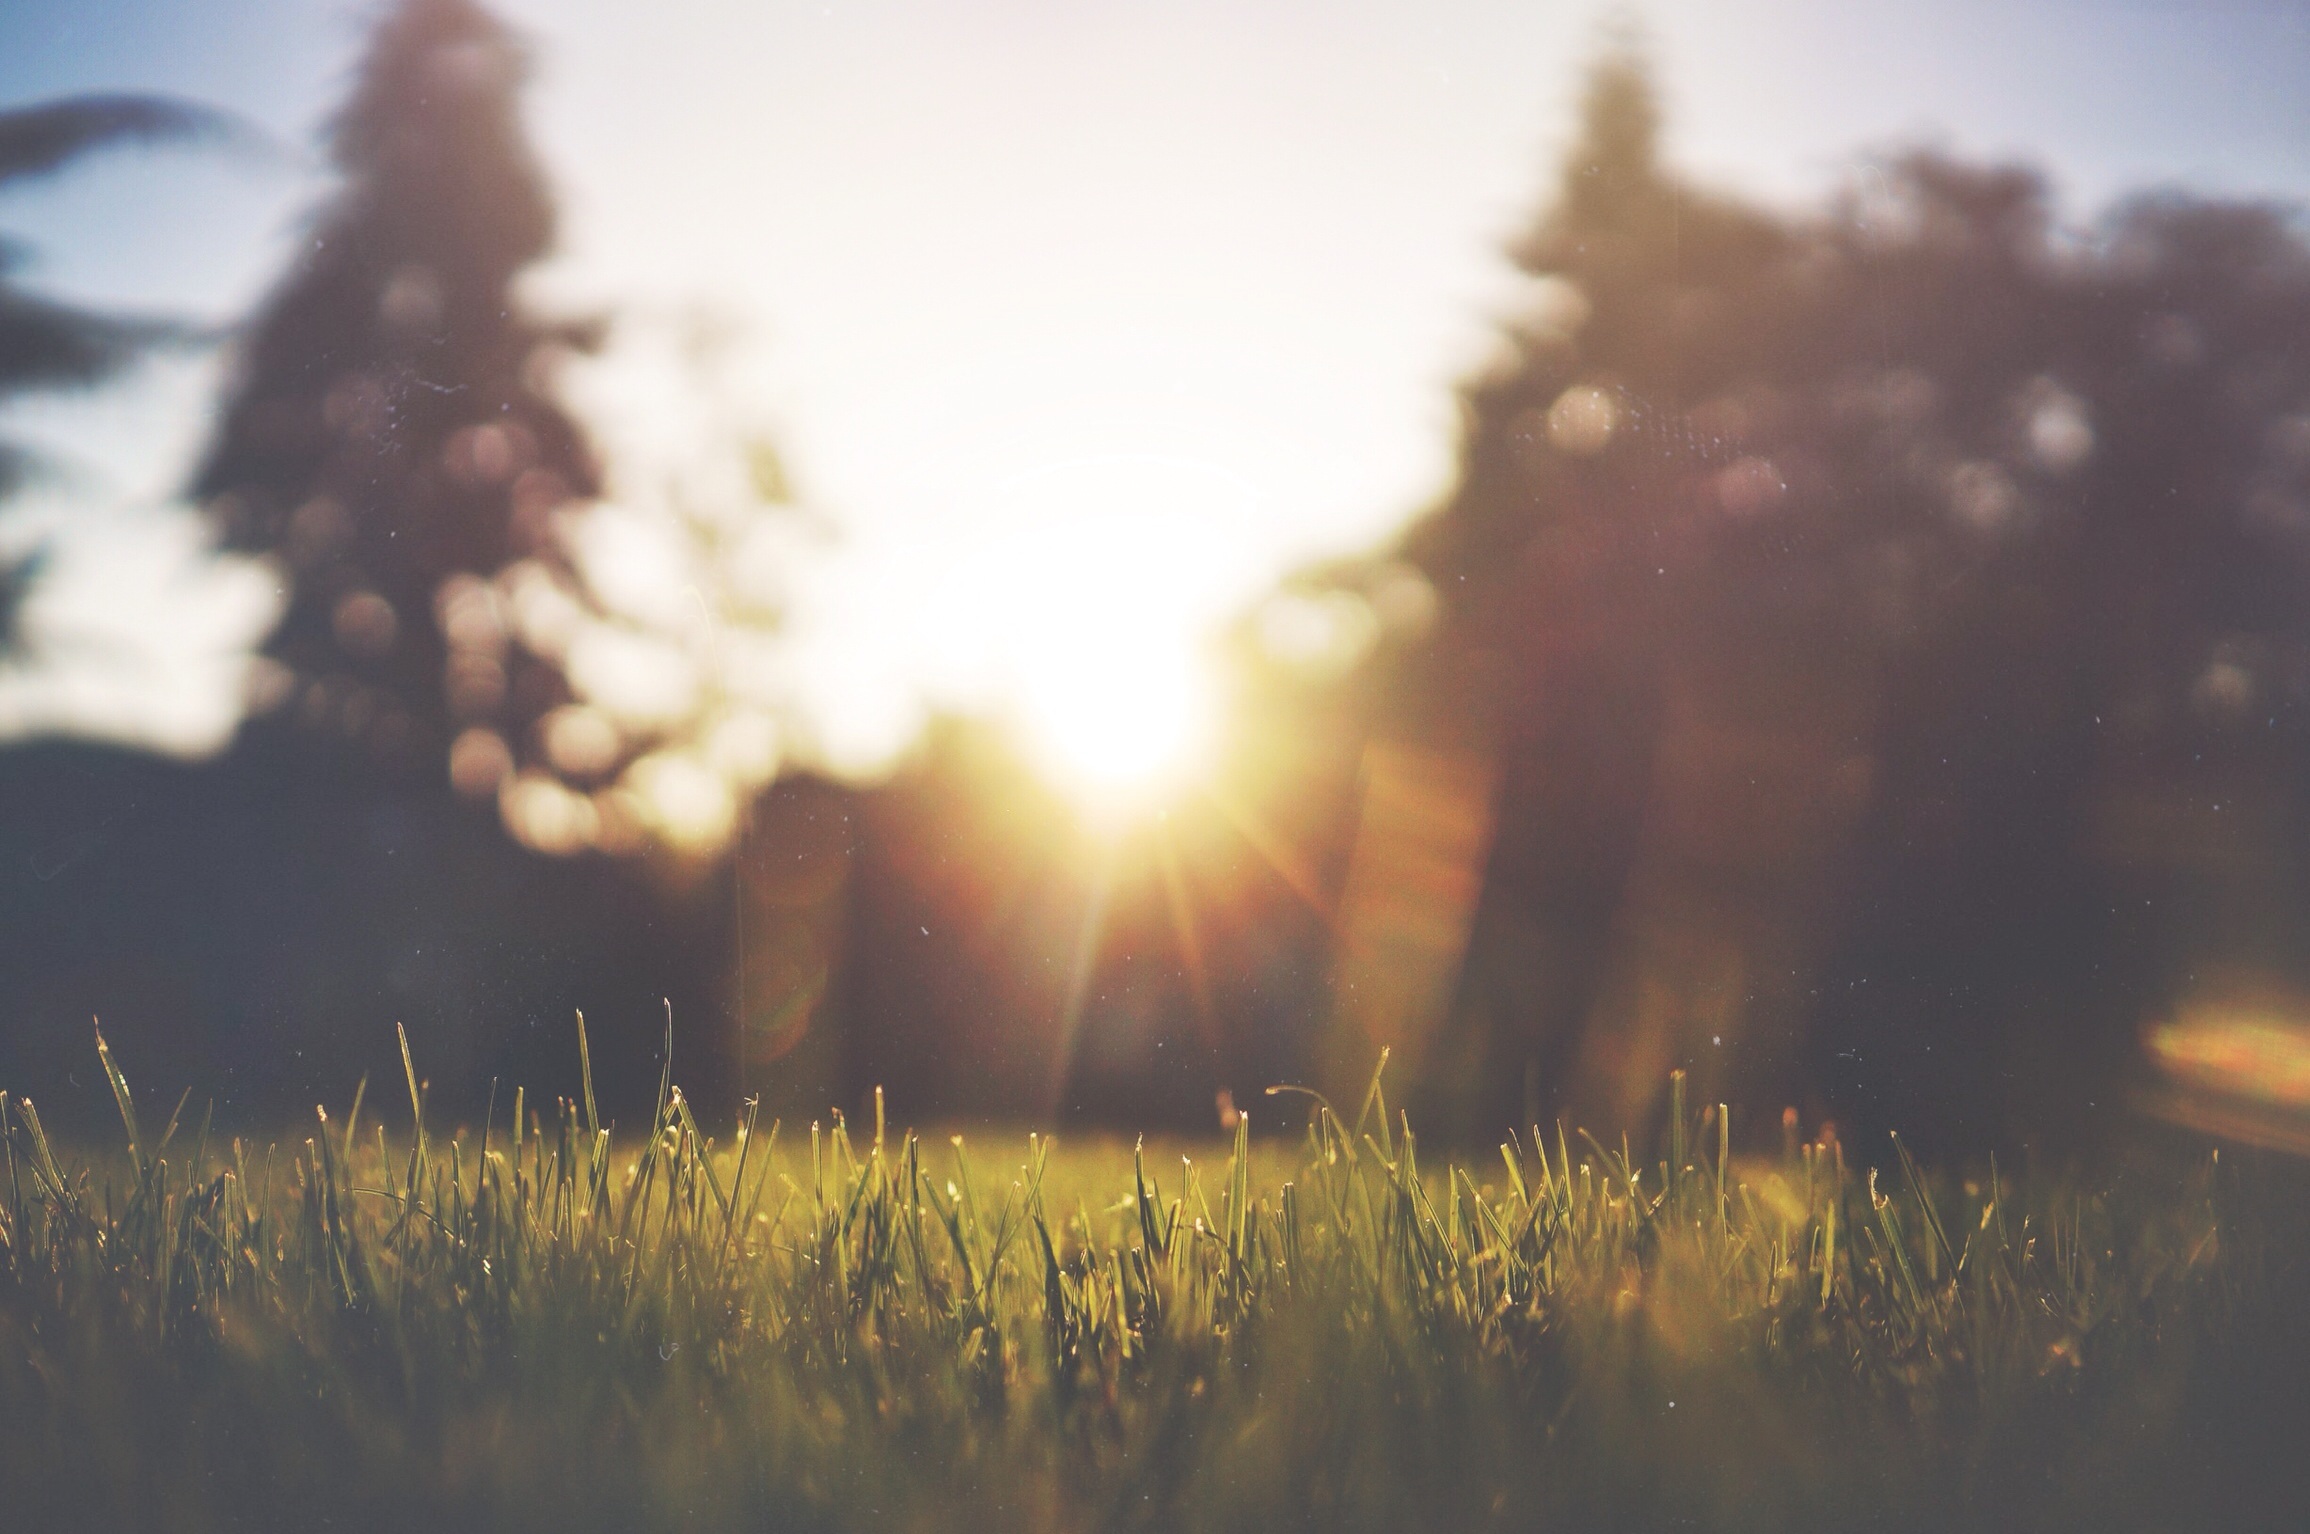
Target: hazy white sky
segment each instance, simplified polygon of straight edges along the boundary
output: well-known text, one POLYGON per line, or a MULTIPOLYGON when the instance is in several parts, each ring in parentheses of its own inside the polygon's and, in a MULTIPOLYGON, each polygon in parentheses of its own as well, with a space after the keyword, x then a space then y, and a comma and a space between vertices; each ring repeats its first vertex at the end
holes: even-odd
MULTIPOLYGON (((1587 0, 1263 0, 741 3, 717 0, 503 0, 540 49, 531 123, 565 203, 564 252, 538 284, 547 300, 665 315, 702 305, 742 325, 737 414, 773 430, 808 501, 843 531, 838 549, 806 574, 800 679, 834 755, 860 760, 902 735, 921 698, 976 704, 1035 689, 1031 654, 1087 621, 1080 605, 973 629, 964 615, 1006 589, 988 563, 1092 503, 1118 506, 1112 535, 1075 539, 1089 590, 1135 567, 1164 571, 1167 618, 1115 608, 1190 638, 1298 560, 1377 539, 1444 487, 1451 446, 1451 391, 1512 296, 1496 252, 1541 194, 1606 7, 1587 0)), ((1636 8, 1656 41, 1675 157, 1706 177, 1776 199, 1817 192, 1865 151, 1919 138, 2047 163, 2081 212, 2146 181, 2310 195, 2310 9, 2301 5, 1665 0, 1636 8)), ((303 147, 344 84, 364 12, 330 0, 24 0, 0 10, 0 102, 90 88, 160 87, 239 107, 300 148, 273 161, 121 156, 0 201, 0 227, 40 244, 44 284, 77 296, 226 318, 246 311, 286 259, 296 216, 326 185, 303 147)), ((72 612, 131 647, 158 643, 124 579, 107 621, 105 573, 137 530, 180 560, 179 597, 214 613, 208 647, 221 654, 263 620, 259 596, 194 563, 165 503, 201 433, 214 368, 177 364, 100 400, 44 403, 14 417, 77 458, 80 472, 13 513, 116 551, 71 562, 72 612)), ((23 685, 0 678, 0 730, 23 685)))

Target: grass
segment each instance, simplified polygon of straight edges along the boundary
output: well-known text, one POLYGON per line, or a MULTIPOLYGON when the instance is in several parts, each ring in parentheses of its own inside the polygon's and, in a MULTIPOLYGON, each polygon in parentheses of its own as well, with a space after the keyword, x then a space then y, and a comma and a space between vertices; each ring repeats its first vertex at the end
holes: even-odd
POLYGON ((584 1098, 536 1110, 519 1094, 476 1133, 428 1134, 415 1069, 399 1133, 354 1101, 285 1145, 219 1144, 178 1114, 151 1134, 108 1050, 126 1145, 87 1160, 60 1154, 30 1102, 0 1096, 0 1502, 10 1527, 132 1529, 663 1529, 2300 1528, 2305 1388, 2288 1169, 2175 1148, 2092 1178, 2023 1181, 1989 1164, 1968 1182, 1928 1176, 1895 1141, 1872 1166, 1787 1124, 1778 1154, 1736 1158, 1722 1109, 1688 1112, 1680 1078, 1658 1156, 1551 1127, 1470 1165, 1427 1164, 1378 1076, 1354 1114, 1315 1101, 1304 1137, 1252 1139, 1248 1121, 1198 1161, 1030 1137, 1006 1156, 841 1121, 785 1133, 751 1114, 718 1144, 669 1078, 643 1133, 616 1136, 584 1098))

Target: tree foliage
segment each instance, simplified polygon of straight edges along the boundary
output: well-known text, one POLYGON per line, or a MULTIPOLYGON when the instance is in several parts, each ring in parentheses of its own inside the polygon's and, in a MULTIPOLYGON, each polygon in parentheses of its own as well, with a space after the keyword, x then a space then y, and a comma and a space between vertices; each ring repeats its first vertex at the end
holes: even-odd
POLYGON ((548 392, 556 355, 590 344, 590 327, 536 318, 514 292, 517 277, 551 248, 554 206, 518 121, 525 52, 504 26, 469 0, 405 0, 383 16, 328 141, 342 184, 315 220, 301 260, 249 329, 228 411, 194 486, 232 549, 276 555, 294 586, 287 612, 266 653, 277 718, 257 733, 338 742, 347 761, 445 783, 449 744, 463 728, 489 724, 516 734, 563 696, 552 667, 523 663, 485 609, 460 624, 442 600, 457 578, 485 579, 518 557, 549 549, 555 510, 596 489, 596 471, 579 429, 548 392))
POLYGON ((522 47, 473 0, 404 0, 383 17, 329 141, 343 184, 315 222, 308 250, 250 332, 235 400, 196 486, 234 548, 273 553, 294 582, 289 611, 267 650, 276 718, 251 730, 257 741, 331 741, 351 752, 296 756, 296 770, 333 772, 348 761, 495 803, 508 832, 536 852, 716 851, 734 831, 743 802, 777 767, 765 649, 786 491, 773 452, 724 421, 712 374, 713 327, 690 324, 672 349, 690 361, 653 375, 641 325, 621 323, 622 355, 572 369, 607 342, 610 324, 551 322, 525 309, 515 286, 553 242, 554 205, 519 124, 522 47), (590 412, 623 468, 609 485, 587 432, 563 402, 603 374, 647 378, 664 397, 619 397, 590 412), (674 412, 684 419, 656 436, 627 428, 674 412))
MULTIPOLYGON (((23 285, 19 276, 32 254, 25 245, 0 236, 0 403, 27 392, 92 386, 118 374, 153 347, 184 338, 184 327, 157 320, 108 314, 44 298, 23 285)), ((0 188, 55 173, 85 154, 124 143, 231 140, 244 132, 231 118, 201 105, 152 95, 92 95, 61 99, 0 111, 0 188)), ((0 653, 13 645, 18 611, 43 563, 38 553, 0 568, 0 653)), ((38 465, 27 449, 0 439, 0 499, 13 492, 38 465)))
POLYGON ((2299 970, 2310 697, 2310 245, 2289 209, 2168 192, 2137 198, 2083 229, 2064 227, 2040 175, 1917 152, 1865 166, 1826 209, 1785 216, 1692 187, 1660 162, 1657 112, 1641 60, 1622 53, 1598 68, 1556 195, 1512 253, 1533 284, 1496 364, 1467 386, 1459 484, 1399 548, 1443 597, 1442 623, 1371 670, 1393 730, 1428 730, 1439 691, 1498 763, 1495 841, 1439 1068, 1491 1123, 1531 1074, 1616 1114, 1637 1110, 1667 1066, 1690 1063, 1717 1092, 1765 1098, 1823 1080, 1849 1113, 1993 1109, 2021 1061, 2091 1097, 2142 1022, 2202 973, 2299 970))

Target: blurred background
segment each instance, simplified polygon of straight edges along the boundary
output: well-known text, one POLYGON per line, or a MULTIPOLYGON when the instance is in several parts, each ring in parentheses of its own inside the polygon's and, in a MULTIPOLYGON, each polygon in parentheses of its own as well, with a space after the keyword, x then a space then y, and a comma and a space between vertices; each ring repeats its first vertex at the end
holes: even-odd
POLYGON ((61 1121, 102 1112, 92 1015, 139 1077, 263 1121, 393 1069, 400 1021, 445 1112, 479 1115, 495 1082, 570 1090, 578 1008, 612 1104, 650 1096, 670 1008, 679 1078, 716 1113, 751 1095, 792 1117, 889 1094, 898 1117, 1211 1128, 1282 1080, 1356 1097, 1380 1048, 1418 1124, 1457 1139, 1553 1116, 1640 1126, 1678 1068, 1763 1134, 1784 1110, 1948 1147, 2090 1143, 2159 1116, 2266 1144, 2310 1142, 2310 69, 2310 12, 2271 5, 1389 4, 844 4, 32 0, 0 15, 0 1080, 61 1121))

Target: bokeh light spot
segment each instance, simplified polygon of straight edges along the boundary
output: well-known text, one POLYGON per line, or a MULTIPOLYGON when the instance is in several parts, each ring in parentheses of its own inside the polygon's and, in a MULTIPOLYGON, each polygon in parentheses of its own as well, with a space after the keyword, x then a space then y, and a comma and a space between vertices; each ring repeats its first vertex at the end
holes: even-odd
POLYGON ((1601 451, 1609 442, 1619 422, 1619 409, 1613 397, 1600 388, 1588 385, 1575 385, 1558 396, 1548 413, 1548 432, 1551 443, 1560 451, 1573 456, 1591 456, 1601 451))

